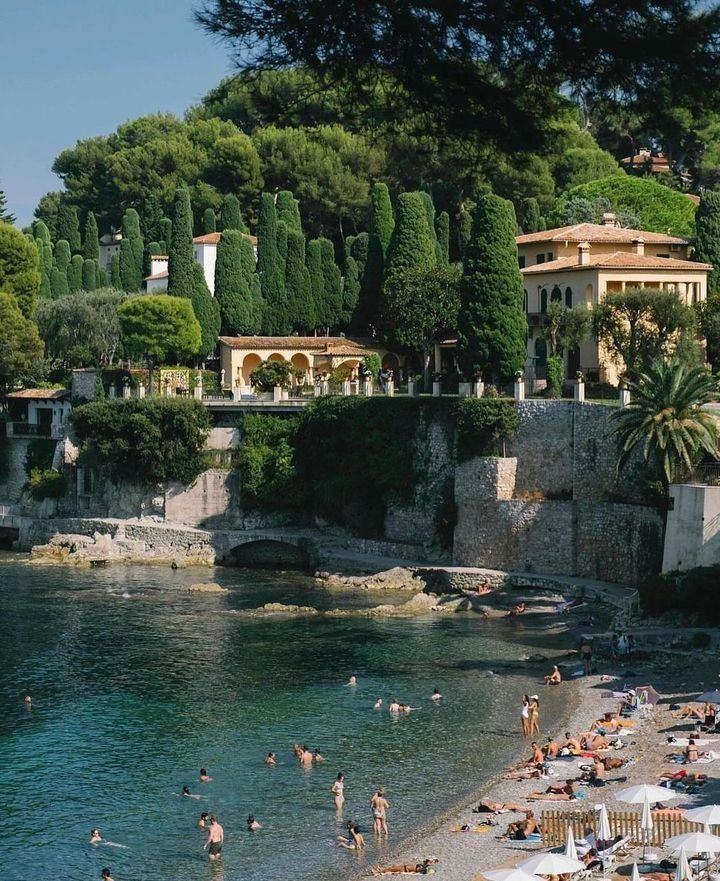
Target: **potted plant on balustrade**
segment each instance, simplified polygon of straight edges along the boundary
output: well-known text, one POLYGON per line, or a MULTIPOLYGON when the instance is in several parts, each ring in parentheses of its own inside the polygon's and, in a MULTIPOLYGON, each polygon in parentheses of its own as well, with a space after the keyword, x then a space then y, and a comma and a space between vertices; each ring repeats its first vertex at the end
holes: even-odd
POLYGON ((275 388, 288 389, 290 382, 291 365, 284 361, 266 361, 252 371, 250 377, 250 381, 258 400, 273 400, 275 388))

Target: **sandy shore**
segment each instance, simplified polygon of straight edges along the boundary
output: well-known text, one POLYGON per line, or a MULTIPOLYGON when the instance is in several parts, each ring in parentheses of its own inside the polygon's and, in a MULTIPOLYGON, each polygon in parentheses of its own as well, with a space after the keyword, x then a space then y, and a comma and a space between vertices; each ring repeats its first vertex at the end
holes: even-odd
MULTIPOLYGON (((663 653, 636 659, 626 665, 600 659, 599 674, 563 683, 560 687, 569 692, 565 718, 553 720, 541 719, 542 743, 550 735, 559 740, 567 729, 574 734, 584 731, 605 712, 617 709, 618 699, 602 696, 614 688, 619 690, 625 685, 653 684, 663 697, 650 718, 638 723, 635 735, 628 738, 628 746, 617 755, 632 757, 633 765, 608 773, 608 778, 627 777, 627 782, 598 788, 582 787, 587 796, 581 803, 527 802, 526 795, 547 785, 546 781, 529 780, 515 781, 503 779, 503 771, 482 786, 464 805, 447 815, 436 817, 415 835, 399 844, 397 849, 390 848, 385 862, 413 863, 429 855, 438 857, 437 876, 444 881, 473 881, 485 870, 521 861, 541 846, 498 839, 509 822, 522 817, 520 813, 493 815, 472 813, 472 809, 484 796, 498 802, 516 802, 525 804, 539 815, 544 808, 584 809, 602 802, 626 810, 634 808, 617 803, 615 795, 623 786, 638 783, 658 783, 661 771, 679 769, 664 758, 673 749, 665 743, 669 733, 682 737, 694 727, 689 721, 673 720, 669 708, 674 702, 685 703, 706 688, 714 688, 718 683, 719 660, 711 656, 667 656, 663 653), (498 821, 498 826, 486 833, 452 832, 452 828, 467 824, 474 825, 487 818, 498 821), (618 677, 614 683, 600 680, 602 674, 618 677), (689 675, 693 668, 697 677, 689 675)), ((720 781, 712 779, 697 796, 683 796, 672 801, 672 806, 689 807, 720 801, 720 781)), ((580 775, 576 759, 555 762, 552 783, 580 775)), ((518 759, 529 757, 529 744, 518 733, 518 759)), ((714 764, 699 765, 692 769, 712 777, 715 764, 720 768, 720 759, 714 764)), ((720 752, 720 739, 712 748, 720 752)))

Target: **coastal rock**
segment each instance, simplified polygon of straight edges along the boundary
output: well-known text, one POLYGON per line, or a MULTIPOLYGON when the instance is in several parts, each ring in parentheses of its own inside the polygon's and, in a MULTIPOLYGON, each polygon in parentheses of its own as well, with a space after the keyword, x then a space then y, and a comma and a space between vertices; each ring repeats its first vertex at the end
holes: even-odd
POLYGON ((395 591, 410 590, 417 590, 422 587, 423 581, 419 578, 409 569, 399 566, 372 575, 350 576, 320 572, 316 573, 316 578, 321 581, 326 588, 344 588, 348 587, 357 589, 395 591))
POLYGON ((228 593, 229 590, 214 582, 208 582, 206 583, 194 583, 189 586, 188 590, 192 592, 209 593, 228 593))

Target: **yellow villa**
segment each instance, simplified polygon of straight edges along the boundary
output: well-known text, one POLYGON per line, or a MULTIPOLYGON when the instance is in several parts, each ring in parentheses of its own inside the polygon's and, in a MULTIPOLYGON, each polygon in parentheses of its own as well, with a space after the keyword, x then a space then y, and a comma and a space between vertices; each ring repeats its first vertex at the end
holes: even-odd
POLYGON ((402 367, 401 359, 375 340, 344 337, 330 337, 316 336, 308 337, 294 336, 280 337, 242 336, 232 337, 220 336, 219 342, 223 387, 227 389, 240 388, 243 394, 251 392, 250 377, 253 370, 265 361, 284 361, 291 364, 293 372, 303 372, 307 383, 312 384, 316 376, 336 370, 344 371, 349 375, 357 369, 364 358, 372 354, 378 355, 384 367, 397 371, 402 367))
MULTIPOLYGON (((691 260, 692 239, 618 227, 614 214, 605 214, 601 224, 584 223, 516 237, 518 257, 524 282, 525 304, 529 328, 527 374, 529 379, 546 379, 547 348, 542 332, 549 305, 556 301, 568 309, 583 305, 591 308, 603 300, 606 293, 622 291, 631 287, 649 287, 673 291, 689 306, 707 298, 707 274, 711 266, 691 260)), ((611 362, 597 342, 591 339, 567 356, 567 376, 573 379, 577 370, 582 370, 589 380, 617 383, 619 366, 611 362)))

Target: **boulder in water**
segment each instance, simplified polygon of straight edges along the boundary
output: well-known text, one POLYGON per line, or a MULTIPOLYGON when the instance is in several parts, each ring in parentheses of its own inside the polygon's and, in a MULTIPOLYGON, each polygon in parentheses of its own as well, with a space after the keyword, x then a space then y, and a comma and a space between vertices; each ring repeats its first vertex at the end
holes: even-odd
POLYGON ((197 583, 191 584, 188 590, 193 592, 208 593, 226 593, 230 591, 217 583, 211 582, 206 583, 197 583))

